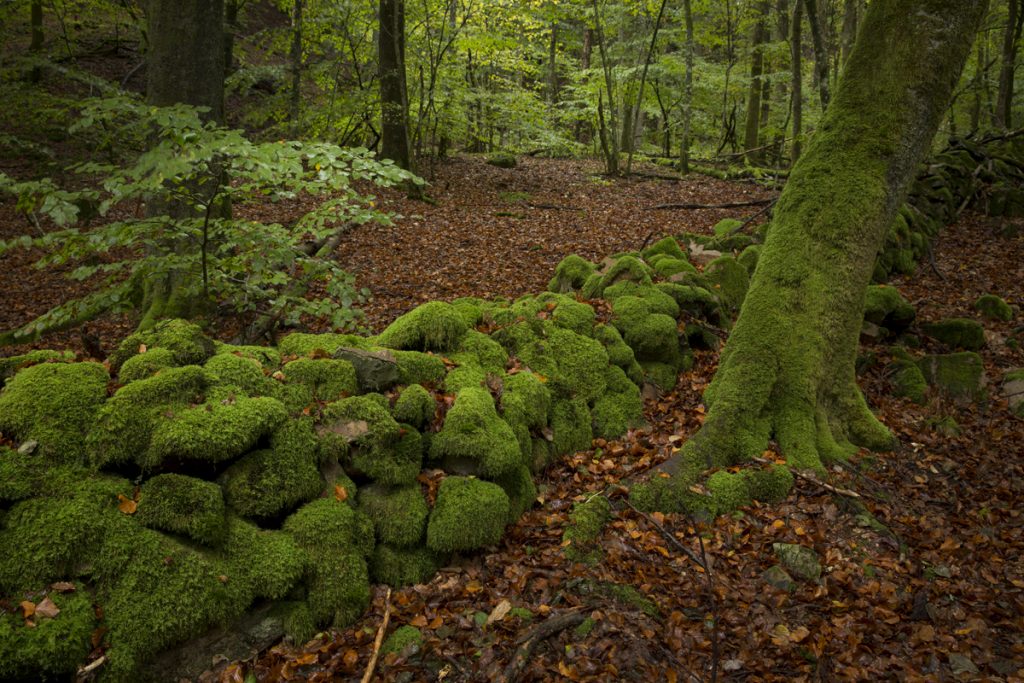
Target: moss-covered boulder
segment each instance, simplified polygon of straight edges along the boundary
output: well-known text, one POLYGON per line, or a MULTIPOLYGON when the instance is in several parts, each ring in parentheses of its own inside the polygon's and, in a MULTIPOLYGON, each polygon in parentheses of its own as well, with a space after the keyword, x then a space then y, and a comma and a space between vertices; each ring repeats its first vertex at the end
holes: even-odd
POLYGON ((1006 301, 995 295, 989 293, 978 298, 974 304, 974 309, 980 312, 985 318, 1007 322, 1013 319, 1013 311, 1006 301))
POLYGON ((403 625, 398 628, 386 639, 381 647, 381 653, 385 655, 390 654, 410 654, 416 652, 422 644, 424 639, 420 630, 413 626, 407 625, 403 625))
POLYGON ((951 348, 969 351, 975 351, 981 349, 985 344, 984 328, 977 321, 963 318, 950 318, 938 322, 921 325, 922 330, 928 335, 951 348))
POLYGON ((893 389, 893 395, 910 399, 914 403, 925 404, 928 384, 922 371, 918 364, 908 358, 902 358, 893 361, 887 371, 890 376, 893 389))
POLYGON ((572 254, 564 258, 556 267, 555 274, 549 283, 548 290, 552 292, 563 293, 581 289, 585 282, 596 271, 596 265, 576 255, 572 254))
POLYGON ((356 393, 356 388, 371 392, 383 391, 400 382, 402 378, 399 363, 395 353, 385 350, 371 350, 348 347, 341 347, 334 352, 333 357, 341 362, 350 364, 354 372, 351 382, 351 388, 345 388, 344 392, 350 394, 356 393))
POLYGON ((427 351, 450 351, 456 348, 469 327, 457 309, 450 304, 439 302, 431 302, 422 305, 403 315, 390 324, 376 339, 376 343, 384 347, 393 349, 427 351))
POLYGON ((929 385, 940 393, 958 401, 969 402, 982 402, 987 398, 986 383, 983 360, 976 352, 960 352, 958 353, 930 355, 919 360, 918 365, 929 385))
POLYGON ((413 547, 422 541, 430 511, 418 484, 402 486, 390 486, 374 483, 359 490, 358 507, 372 520, 378 541, 394 547, 413 547))
POLYGON ((628 254, 617 259, 602 270, 595 273, 584 285, 582 295, 588 299, 597 298, 603 295, 605 289, 610 286, 622 281, 629 281, 644 285, 652 285, 651 268, 637 257, 628 254))
MULTIPOLYGON (((51 590, 42 597, 37 593, 6 596, 12 605, 27 600, 37 607, 49 601, 58 611, 53 617, 37 615, 27 619, 23 618, 21 611, 0 610, 0 679, 9 681, 24 680, 70 680, 92 649, 91 636, 98 625, 91 597, 82 584, 74 584, 69 592, 51 590)), ((51 611, 50 605, 46 603, 47 613, 51 611)))
POLYGON ((622 369, 616 366, 609 366, 607 370, 607 382, 608 392, 594 402, 591 411, 594 436, 610 439, 621 437, 630 428, 638 426, 643 423, 643 403, 638 386, 630 380, 622 369))
POLYGON ((137 510, 136 521, 147 527, 185 536, 209 546, 218 546, 223 539, 226 528, 225 505, 221 488, 215 484, 193 477, 171 473, 166 473, 149 478, 141 487, 137 510))
POLYGON ((563 553, 572 561, 593 564, 600 560, 602 553, 598 541, 601 534, 612 516, 611 505, 604 495, 596 495, 586 500, 574 503, 572 510, 569 515, 569 523, 563 533, 563 553))
POLYGON ((671 236, 665 236, 642 250, 641 255, 650 264, 656 256, 661 255, 678 260, 687 260, 687 253, 682 249, 676 239, 671 236))
POLYGON ((407 547, 393 547, 386 544, 377 544, 369 561, 370 573, 373 580, 397 588, 408 585, 426 583, 437 571, 441 565, 441 559, 446 555, 437 553, 425 546, 407 547))
POLYGON ((413 384, 402 390, 397 399, 392 409, 392 413, 396 421, 412 425, 420 430, 433 419, 437 408, 437 404, 432 394, 419 384, 413 384))
POLYGON ((479 475, 489 477, 498 477, 510 472, 523 462, 515 435, 510 425, 498 416, 494 400, 489 391, 482 388, 467 387, 459 392, 441 430, 432 438, 430 446, 430 457, 441 462, 442 467, 448 472, 479 475))
POLYGON ((866 292, 864 316, 865 321, 886 329, 894 334, 898 334, 906 330, 914 320, 916 316, 916 311, 902 296, 896 288, 885 285, 874 285, 868 287, 866 292))
POLYGON ((0 431, 11 438, 38 442, 37 454, 52 463, 75 463, 84 462, 87 451, 81 435, 88 431, 107 397, 108 374, 102 365, 94 363, 44 363, 25 368, 7 382, 0 396, 0 431))
POLYGON ((395 421, 389 412, 387 399, 377 393, 363 396, 352 397, 327 405, 317 429, 323 456, 340 458, 356 472, 382 483, 395 485, 412 483, 422 467, 423 449, 420 433, 410 425, 404 426, 395 421))
POLYGON ((1002 380, 1001 393, 1003 397, 1007 400, 1010 410, 1018 417, 1024 418, 1024 367, 1007 371, 1002 380))
POLYGON ((114 352, 109 356, 108 361, 112 372, 117 372, 128 359, 149 349, 158 347, 172 352, 176 366, 201 365, 214 353, 214 344, 197 325, 183 320, 174 319, 160 322, 148 330, 137 332, 125 338, 114 352))
MULTIPOLYGON (((217 385, 238 387, 249 396, 269 396, 275 394, 278 386, 276 382, 268 376, 259 360, 251 356, 232 353, 217 353, 208 360, 204 366, 212 383, 217 385)), ((151 354, 153 349, 145 354, 134 357, 122 367, 121 379, 124 381, 125 370, 132 361, 143 358, 151 354)))
POLYGON ((0 383, 11 377, 24 368, 49 361, 72 361, 76 358, 73 351, 37 350, 23 354, 0 358, 0 383))
POLYGON ((614 316, 612 323, 621 334, 623 339, 632 349, 637 359, 641 361, 657 361, 677 367, 681 365, 682 351, 677 321, 666 314, 654 312, 648 302, 643 299, 632 296, 625 296, 615 300, 613 307, 614 316))
POLYGON ((121 384, 125 384, 150 377, 164 369, 178 366, 174 352, 166 348, 154 347, 130 357, 122 364, 118 373, 118 380, 121 384))
POLYGON ((509 499, 501 487, 496 484, 473 478, 452 476, 444 478, 438 490, 437 498, 428 522, 427 533, 427 547, 437 552, 467 551, 495 544, 501 539, 509 514, 509 499))
POLYGON ((738 311, 746 295, 749 284, 749 274, 746 268, 741 265, 733 256, 722 256, 710 262, 705 268, 704 275, 712 284, 713 290, 727 307, 734 311, 738 311))

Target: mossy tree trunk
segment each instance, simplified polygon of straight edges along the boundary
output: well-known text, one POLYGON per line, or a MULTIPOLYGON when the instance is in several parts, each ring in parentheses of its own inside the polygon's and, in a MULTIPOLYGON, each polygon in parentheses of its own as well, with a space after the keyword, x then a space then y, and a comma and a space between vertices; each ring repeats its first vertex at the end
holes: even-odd
POLYGON ((791 174, 781 198, 748 294, 706 397, 710 409, 703 427, 688 443, 670 468, 691 474, 705 467, 737 463, 761 452, 773 437, 792 466, 819 469, 824 461, 848 454, 854 444, 882 450, 893 443, 892 435, 871 413, 855 381, 854 365, 866 291, 876 256, 919 162, 928 149, 963 66, 986 3, 973 0, 877 0, 871 3, 839 87, 819 128, 791 174))

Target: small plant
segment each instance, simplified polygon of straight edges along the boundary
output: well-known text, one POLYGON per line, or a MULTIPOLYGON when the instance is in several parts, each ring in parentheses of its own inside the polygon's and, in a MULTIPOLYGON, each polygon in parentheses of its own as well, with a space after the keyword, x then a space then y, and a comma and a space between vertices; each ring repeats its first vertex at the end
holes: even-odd
POLYGON ((48 178, 20 183, 0 173, 0 191, 17 196, 17 207, 39 227, 39 215, 51 219, 60 229, 37 236, 25 235, 0 244, 0 254, 12 248, 42 248, 46 253, 35 265, 78 264, 70 273, 72 280, 101 279, 93 293, 57 306, 21 328, 0 335, 0 344, 27 342, 50 330, 69 327, 108 311, 139 311, 143 329, 164 317, 187 317, 219 308, 226 313, 253 313, 277 323, 293 323, 302 315, 326 319, 336 328, 354 328, 361 314, 356 308, 370 293, 355 288, 353 278, 330 259, 329 249, 312 249, 344 226, 391 220, 374 206, 374 198, 358 193, 352 182, 367 181, 386 187, 420 180, 389 162, 378 162, 367 149, 345 149, 329 143, 285 141, 256 143, 242 133, 202 120, 202 110, 190 106, 151 107, 123 95, 87 101, 72 132, 101 130, 122 145, 125 140, 144 141, 144 149, 124 163, 85 162, 68 169, 82 176, 85 189, 65 190, 48 178), (315 207, 289 226, 249 218, 246 206, 313 197, 315 207), (91 217, 115 219, 92 228, 76 227, 91 217))

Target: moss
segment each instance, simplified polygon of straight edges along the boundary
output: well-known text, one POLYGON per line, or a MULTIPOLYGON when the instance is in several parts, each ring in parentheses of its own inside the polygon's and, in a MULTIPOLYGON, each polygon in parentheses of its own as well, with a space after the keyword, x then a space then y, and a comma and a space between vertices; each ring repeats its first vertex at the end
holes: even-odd
POLYGON ((751 498, 764 503, 775 503, 780 502, 786 498, 794 483, 794 477, 788 467, 779 465, 773 465, 766 469, 743 471, 751 498))
POLYGON ((611 325, 600 324, 594 328, 594 337, 604 345, 610 363, 627 371, 637 363, 633 351, 623 340, 618 330, 611 325))
POLYGON ((974 352, 960 352, 958 353, 926 356, 918 361, 918 366, 922 371, 927 382, 933 388, 955 400, 970 402, 983 402, 986 398, 984 367, 982 358, 974 352))
POLYGON ((610 503, 605 496, 596 495, 586 501, 575 503, 569 515, 569 523, 563 534, 563 551, 570 560, 592 564, 599 562, 602 555, 598 539, 612 516, 610 503))
POLYGON ((382 404, 379 394, 370 394, 365 396, 350 397, 327 405, 323 412, 323 416, 316 429, 324 457, 343 457, 348 455, 351 447, 366 449, 379 453, 383 452, 401 437, 401 428, 388 411, 386 398, 382 404))
POLYGON ((213 342, 205 336, 197 325, 183 320, 175 319, 161 322, 150 329, 134 333, 123 340, 107 360, 113 373, 119 371, 124 362, 146 349, 157 347, 169 350, 174 354, 175 366, 200 365, 212 355, 214 350, 213 342))
POLYGON ((414 384, 402 390, 391 412, 397 422, 409 424, 420 429, 431 422, 436 412, 437 404, 432 394, 420 385, 414 384))
POLYGON ((349 347, 367 350, 371 346, 365 338, 354 335, 325 333, 321 334, 292 333, 278 341, 278 350, 282 356, 306 357, 311 356, 332 356, 339 348, 349 347))
POLYGON ((552 442, 555 453, 559 454, 576 452, 590 448, 593 437, 591 413, 585 401, 578 399, 574 400, 560 399, 553 404, 551 418, 552 442))
POLYGON ((463 338, 459 348, 459 352, 474 355, 480 364, 489 372, 502 372, 509 360, 508 354, 502 346, 488 336, 474 330, 469 330, 463 338))
POLYGON ((684 328, 684 332, 687 343, 690 348, 695 349, 718 350, 721 340, 714 330, 703 324, 697 323, 687 323, 684 328))
POLYGON ((651 285, 651 268, 635 257, 626 255, 621 257, 596 280, 589 278, 585 284, 582 293, 585 298, 591 299, 601 297, 606 288, 618 282, 628 280, 644 285, 651 285))
POLYGON ((202 393, 207 387, 208 377, 201 367, 187 366, 165 370, 150 378, 133 382, 121 388, 103 405, 86 439, 86 448, 93 464, 100 467, 110 464, 131 462, 147 451, 158 420, 167 420, 174 410, 186 409, 188 405, 202 401, 202 393))
POLYGON ((446 471, 459 473, 478 474, 490 477, 498 477, 515 469, 522 461, 515 435, 509 425, 497 415, 493 398, 485 388, 465 388, 459 392, 442 428, 431 441, 430 452, 432 458, 442 460, 442 465, 446 471))
POLYGON ((467 551, 498 543, 502 536, 509 514, 509 499, 499 485, 469 477, 447 477, 441 482, 435 504, 430 516, 427 529, 427 546, 437 552, 467 551))
POLYGON ((397 548, 378 543, 369 562, 370 574, 373 580, 397 588, 409 585, 425 583, 434 575, 440 566, 440 556, 428 548, 423 546, 408 548, 397 548))
POLYGON ((398 366, 399 374, 399 382, 404 385, 425 384, 442 380, 445 376, 447 369, 442 359, 437 356, 431 354, 412 351, 393 351, 398 366))
MULTIPOLYGON (((41 459, 29 454, 23 454, 5 447, 0 447, 0 504, 14 502, 29 498, 37 494, 38 481, 45 473, 47 468, 41 459)), ((6 506, 0 505, 0 509, 6 506)))
POLYGON ((515 155, 510 153, 501 152, 488 155, 485 160, 487 164, 498 168, 509 169, 515 168, 517 164, 517 160, 515 155))
POLYGON ((732 310, 738 311, 742 304, 747 292, 749 284, 749 275, 745 267, 739 264, 733 256, 722 256, 712 261, 705 267, 704 274, 711 282, 722 302, 732 310))
POLYGON ((987 294, 978 298, 974 304, 974 309, 979 311, 985 318, 1007 322, 1013 319, 1013 311, 1007 303, 1001 298, 995 295, 987 294))
POLYGON ((462 339, 469 327, 457 310, 449 304, 435 301, 424 304, 401 316, 388 326, 376 339, 376 343, 387 348, 426 351, 431 350, 444 352, 454 350, 462 339))
POLYGON ((552 327, 546 327, 547 338, 539 338, 517 349, 517 355, 531 370, 546 377, 548 385, 555 395, 591 401, 605 391, 604 369, 608 364, 608 356, 600 342, 564 329, 552 327))
POLYGON ((7 437, 38 442, 36 455, 54 463, 75 463, 85 461, 86 449, 81 435, 88 431, 107 396, 108 375, 102 365, 90 363, 46 363, 25 368, 7 382, 0 396, 0 429, 7 437))
POLYGON ((359 388, 354 367, 349 361, 332 359, 315 359, 301 358, 285 364, 282 369, 286 382, 301 385, 308 389, 309 400, 303 401, 301 405, 305 405, 311 402, 327 402, 336 400, 345 396, 359 393, 359 388))
POLYGON ((687 258, 686 252, 681 248, 676 240, 670 236, 665 236, 641 251, 643 258, 649 262, 657 255, 661 254, 675 259, 684 260, 687 258))
POLYGON ((221 489, 215 484, 192 477, 169 473, 155 476, 146 481, 141 488, 135 520, 146 527, 183 535, 210 546, 217 546, 223 538, 225 529, 225 507, 221 489))
POLYGON ((150 377, 160 371, 177 365, 174 354, 171 350, 159 347, 148 349, 143 353, 139 353, 127 359, 122 365, 118 374, 119 383, 125 384, 150 377))
POLYGON ((737 262, 746 269, 750 277, 752 277, 756 268, 763 245, 756 244, 749 246, 743 250, 737 258, 737 262))
POLYGON ((281 352, 277 349, 270 347, 251 345, 238 345, 222 343, 214 341, 214 355, 231 355, 247 359, 256 360, 263 368, 274 369, 281 365, 281 352))
POLYGON ((604 295, 606 299, 613 302, 620 297, 629 296, 640 298, 646 303, 651 313, 663 314, 674 318, 679 315, 680 309, 673 297, 655 286, 638 284, 633 282, 625 281, 606 288, 604 295))
MULTIPOLYGON (((47 596, 61 611, 53 618, 34 617, 31 628, 18 612, 0 611, 0 680, 40 680, 59 679, 70 680, 92 649, 90 638, 96 625, 96 621, 91 597, 81 584, 76 584, 74 592, 62 593, 51 591, 47 596)), ((11 595, 10 604, 17 604, 25 597, 11 595)), ((41 602, 42 598, 35 592, 28 598, 41 602)))
POLYGON ((403 547, 416 545, 422 540, 430 510, 418 484, 394 487, 374 483, 359 490, 358 507, 370 518, 373 523, 378 541, 392 546, 403 547))
POLYGON ((896 288, 889 286, 881 285, 879 286, 868 286, 865 298, 864 320, 885 328, 896 334, 903 331, 912 323, 916 316, 916 311, 902 296, 896 288))
POLYGON ((576 255, 572 254, 563 259, 556 268, 554 276, 548 285, 548 291, 562 293, 581 289, 586 281, 595 271, 596 265, 576 255))
POLYGON ((508 361, 508 354, 499 344, 485 335, 471 330, 464 338, 459 352, 451 355, 450 360, 457 365, 448 372, 443 386, 447 392, 456 393, 463 388, 483 386, 491 378, 496 378, 501 376, 508 361))
POLYGON ((671 364, 654 361, 644 361, 640 363, 645 381, 654 385, 664 391, 670 391, 675 387, 678 380, 679 372, 679 368, 671 364))
POLYGON ((985 345, 984 328, 976 321, 963 318, 950 318, 939 322, 922 325, 922 330, 928 335, 952 348, 957 348, 969 351, 975 351, 980 349, 985 345))
POLYGON ((236 516, 228 515, 225 538, 222 548, 225 564, 224 574, 227 578, 226 586, 241 604, 249 604, 258 599, 276 600, 287 597, 301 581, 306 571, 307 557, 290 535, 283 531, 261 529, 255 525, 236 516))
POLYGON ((530 428, 541 428, 547 424, 551 403, 551 393, 537 375, 531 372, 525 371, 505 376, 503 382, 503 390, 501 396, 501 414, 510 423, 519 422, 530 428))
POLYGON ((616 438, 625 434, 629 428, 637 426, 643 422, 643 403, 639 389, 618 366, 609 366, 607 370, 609 392, 595 401, 591 410, 591 414, 594 428, 594 435, 608 439, 616 438))
POLYGON ((322 491, 324 484, 313 458, 296 452, 263 449, 249 452, 228 468, 222 477, 224 496, 229 506, 244 517, 260 519, 271 519, 296 506, 315 497, 322 491))
POLYGON ((712 511, 719 515, 750 504, 751 498, 746 478, 741 474, 735 474, 724 471, 719 471, 714 473, 708 478, 706 486, 712 495, 711 499, 712 511))
POLYGON ((474 328, 482 322, 485 310, 489 304, 482 299, 473 297, 462 297, 451 302, 452 307, 461 315, 463 319, 470 328, 474 328))
POLYGON ((737 231, 743 224, 743 222, 737 219, 731 218, 725 218, 714 225, 712 229, 714 235, 718 237, 725 237, 737 231))
POLYGON ((363 513, 332 497, 317 499, 305 504, 285 520, 282 530, 291 536, 301 549, 328 552, 356 551, 363 557, 369 556, 374 546, 374 530, 372 521, 363 513))
POLYGON ((158 416, 148 449, 137 455, 136 460, 143 468, 154 467, 171 458, 220 462, 232 459, 252 449, 262 437, 266 436, 288 419, 282 402, 269 397, 251 398, 236 394, 228 388, 221 388, 219 392, 211 395, 205 404, 172 409, 158 416))
POLYGON ((0 386, 4 380, 13 376, 20 370, 27 367, 49 361, 70 361, 75 359, 74 352, 70 351, 36 350, 24 354, 2 358, 0 358, 0 386))
POLYGON ((537 497, 538 492, 532 478, 530 468, 523 464, 514 470, 494 480, 505 492, 509 499, 509 514, 508 523, 513 523, 521 517, 525 512, 531 508, 537 497))
MULTIPOLYGON (((247 356, 230 353, 220 353, 211 357, 204 366, 210 376, 212 383, 224 386, 236 386, 250 396, 265 396, 274 394, 278 385, 264 373, 263 367, 258 360, 247 356)), ((143 358, 151 354, 153 350, 145 354, 134 358, 143 358)), ((122 370, 122 377, 128 365, 128 362, 122 370)))
POLYGON ((597 623, 593 618, 587 616, 574 630, 574 635, 579 639, 584 639, 590 634, 597 623))
POLYGON ((890 375, 893 388, 893 396, 909 398, 912 402, 922 405, 926 402, 927 383, 923 373, 916 363, 908 359, 897 359, 889 367, 887 371, 890 375))
POLYGON ((652 312, 650 306, 643 300, 629 295, 616 300, 613 306, 614 319, 612 323, 622 335, 624 341, 632 348, 637 359, 641 361, 658 361, 678 367, 682 358, 677 321, 667 315, 652 312))
POLYGON ((416 480, 422 466, 424 448, 421 434, 410 425, 400 425, 399 439, 384 450, 358 448, 353 451, 352 462, 354 467, 377 482, 395 485, 409 484, 416 480))
POLYGON ((667 278, 682 273, 698 273, 697 269, 688 261, 684 259, 676 259, 667 257, 658 260, 657 264, 652 266, 656 274, 663 278, 667 278))
POLYGON ((381 655, 406 653, 418 651, 423 642, 423 635, 417 628, 409 625, 403 625, 394 631, 384 642, 381 648, 381 655))

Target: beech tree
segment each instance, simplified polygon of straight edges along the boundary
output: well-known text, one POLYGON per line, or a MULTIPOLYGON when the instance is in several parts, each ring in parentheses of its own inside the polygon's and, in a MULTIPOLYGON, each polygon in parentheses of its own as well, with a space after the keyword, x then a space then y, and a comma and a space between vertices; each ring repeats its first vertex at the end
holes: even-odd
POLYGON ((855 360, 865 296, 875 258, 917 167, 931 143, 960 74, 987 3, 970 0, 875 0, 869 7, 845 71, 820 127, 794 168, 779 201, 751 286, 705 398, 709 410, 704 425, 667 467, 678 484, 689 485, 705 468, 731 465, 759 455, 773 437, 791 466, 821 469, 822 463, 849 453, 855 445, 881 450, 893 445, 893 435, 871 413, 855 381, 855 360))

